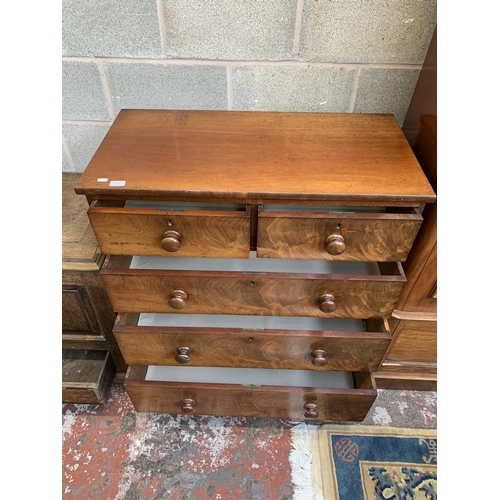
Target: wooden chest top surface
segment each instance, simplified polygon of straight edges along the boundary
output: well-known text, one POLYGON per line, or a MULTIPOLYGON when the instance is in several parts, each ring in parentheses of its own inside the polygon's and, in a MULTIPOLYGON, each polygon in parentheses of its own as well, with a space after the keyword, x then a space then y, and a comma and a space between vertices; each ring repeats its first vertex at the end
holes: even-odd
POLYGON ((340 201, 350 202, 425 203, 435 201, 435 195, 398 124, 393 115, 222 111, 136 110, 122 110, 117 117, 75 188, 75 192, 93 198, 125 198, 194 200, 248 202, 281 201, 325 202, 340 201))

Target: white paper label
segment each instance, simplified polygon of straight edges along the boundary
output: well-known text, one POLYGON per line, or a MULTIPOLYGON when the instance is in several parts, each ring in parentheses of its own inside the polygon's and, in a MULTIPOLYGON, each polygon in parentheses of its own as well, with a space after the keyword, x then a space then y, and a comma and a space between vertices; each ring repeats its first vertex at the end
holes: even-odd
POLYGON ((98 177, 97 182, 107 182, 108 180, 108 178, 99 178, 98 177))
POLYGON ((124 186, 126 183, 126 181, 122 180, 114 180, 109 183, 109 186, 124 186))

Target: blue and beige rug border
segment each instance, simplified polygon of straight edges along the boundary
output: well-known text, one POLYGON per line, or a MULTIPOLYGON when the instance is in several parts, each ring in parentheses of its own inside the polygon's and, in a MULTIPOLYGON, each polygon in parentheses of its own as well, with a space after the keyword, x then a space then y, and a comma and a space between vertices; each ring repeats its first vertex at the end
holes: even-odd
POLYGON ((293 449, 290 455, 290 462, 292 466, 292 481, 294 485, 294 500, 375 500, 389 498, 405 498, 404 491, 412 490, 406 497, 425 500, 437 500, 437 429, 420 429, 337 424, 311 425, 299 422, 292 430, 293 449))

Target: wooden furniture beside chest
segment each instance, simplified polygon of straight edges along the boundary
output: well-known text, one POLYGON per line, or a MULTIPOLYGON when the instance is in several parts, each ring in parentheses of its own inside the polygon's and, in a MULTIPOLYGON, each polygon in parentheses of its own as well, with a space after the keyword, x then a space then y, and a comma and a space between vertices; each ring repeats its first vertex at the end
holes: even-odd
POLYGON ((85 200, 74 193, 74 187, 81 174, 62 173, 62 207, 63 223, 62 246, 62 396, 63 402, 102 404, 114 376, 124 378, 126 366, 113 335, 112 330, 116 316, 101 281, 99 272, 106 256, 100 252, 86 213, 87 208, 85 200))
MULTIPOLYGON (((379 369, 375 374, 378 387, 392 389, 425 390, 437 390, 437 203, 428 206, 424 212, 424 221, 407 260, 403 265, 407 280, 389 323, 393 334, 393 340, 379 369)), ((433 188, 437 193, 437 116, 424 114, 421 118, 421 126, 413 148, 415 154, 433 188)))
MULTIPOLYGON (((408 281, 402 292, 390 322, 393 339, 383 362, 375 374, 378 386, 382 388, 432 390, 437 390, 437 206, 437 202, 427 206, 423 213, 424 221, 411 251, 403 267, 408 281)), ((433 190, 437 193, 437 27, 429 46, 402 129, 433 190)))
POLYGON ((377 396, 374 374, 391 342, 388 322, 406 279, 402 267, 420 227, 422 209, 436 198, 393 115, 155 110, 121 110, 74 190, 87 197, 88 215, 101 250, 108 255, 100 273, 117 317, 113 331, 129 368, 124 385, 137 411, 330 420, 363 420, 377 396))

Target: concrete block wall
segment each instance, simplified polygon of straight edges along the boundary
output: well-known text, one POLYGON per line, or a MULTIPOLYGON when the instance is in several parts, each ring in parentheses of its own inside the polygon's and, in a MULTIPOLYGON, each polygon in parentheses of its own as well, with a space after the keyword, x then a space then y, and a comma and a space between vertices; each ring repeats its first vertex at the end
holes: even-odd
POLYGON ((436 0, 85 0, 62 0, 62 170, 80 172, 84 170, 120 109, 139 108, 254 110, 375 113, 393 113, 402 126, 436 23, 436 0))

